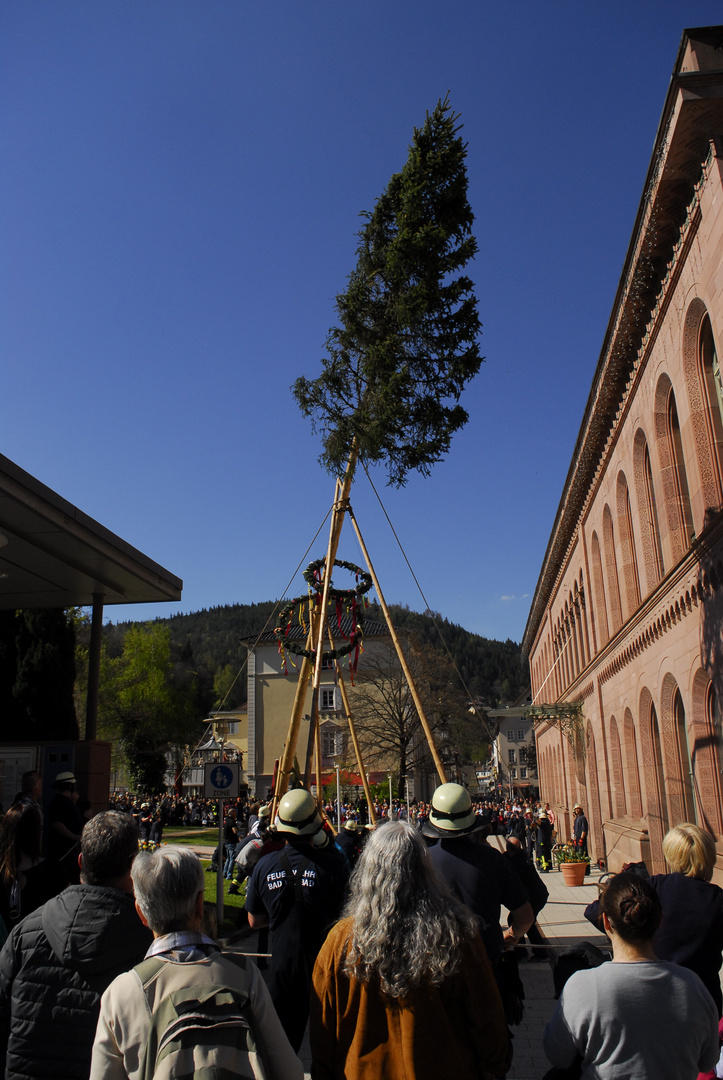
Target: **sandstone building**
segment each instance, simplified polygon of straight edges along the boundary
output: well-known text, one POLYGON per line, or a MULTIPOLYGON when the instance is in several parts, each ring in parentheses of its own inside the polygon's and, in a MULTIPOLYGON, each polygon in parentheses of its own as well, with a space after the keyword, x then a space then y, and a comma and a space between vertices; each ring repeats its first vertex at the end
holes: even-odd
POLYGON ((723 340, 723 26, 685 31, 678 54, 622 274, 524 635, 523 648, 529 658, 533 705, 539 707, 536 735, 541 794, 558 812, 562 833, 571 831, 571 808, 578 801, 587 809, 593 858, 605 858, 611 870, 642 858, 652 872, 665 871, 661 840, 669 826, 688 819, 712 830, 720 849, 716 880, 723 883, 723 722, 723 382, 719 363, 723 340))

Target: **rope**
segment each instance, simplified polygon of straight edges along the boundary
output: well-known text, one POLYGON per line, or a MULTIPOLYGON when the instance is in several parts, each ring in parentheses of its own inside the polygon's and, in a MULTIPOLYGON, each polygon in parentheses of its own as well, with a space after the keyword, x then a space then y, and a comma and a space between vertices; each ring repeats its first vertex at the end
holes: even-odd
MULTIPOLYGON (((282 598, 288 594, 291 584, 304 563, 311 549, 327 521, 334 507, 332 505, 329 509, 292 574, 281 595, 282 598)), ((221 712, 232 690, 240 678, 248 663, 249 649, 246 657, 220 704, 214 713, 221 712)), ((251 648, 256 649, 261 638, 266 632, 269 625, 275 618, 283 599, 278 599, 263 628, 259 633, 251 648)), ((199 741, 190 755, 190 760, 205 740, 208 734, 208 726, 199 741)), ((176 782, 186 766, 184 764, 175 778, 176 782)))
MULTIPOLYGON (((473 702, 472 695, 461 674, 442 634, 433 611, 416 576, 402 544, 396 532, 385 507, 367 469, 366 462, 361 462, 370 485, 375 495, 403 557, 425 605, 426 611, 432 621, 441 643, 456 673, 462 687, 466 694, 469 701, 473 702)), ((494 734, 484 714, 478 713, 475 707, 475 715, 479 716, 491 741, 494 742, 494 734)))

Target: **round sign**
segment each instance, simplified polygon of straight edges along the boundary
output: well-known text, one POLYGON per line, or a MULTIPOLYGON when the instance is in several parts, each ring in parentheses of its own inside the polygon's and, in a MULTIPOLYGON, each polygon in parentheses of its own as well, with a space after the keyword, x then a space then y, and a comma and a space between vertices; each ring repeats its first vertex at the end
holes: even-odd
POLYGON ((211 776, 211 780, 214 788, 219 790, 229 788, 233 782, 234 776, 233 772, 229 767, 219 763, 212 771, 211 776))

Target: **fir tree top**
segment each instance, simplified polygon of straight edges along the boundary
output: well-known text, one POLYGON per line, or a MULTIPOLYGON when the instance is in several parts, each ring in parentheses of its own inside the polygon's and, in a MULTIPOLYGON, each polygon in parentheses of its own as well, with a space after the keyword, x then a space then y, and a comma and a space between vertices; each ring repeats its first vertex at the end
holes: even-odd
POLYGON ((473 215, 467 199, 466 146, 460 136, 457 121, 445 97, 414 133, 406 164, 391 180, 372 211, 363 213, 357 264, 350 276, 348 290, 335 299, 340 325, 329 332, 322 374, 313 381, 300 377, 291 388, 302 410, 323 437, 322 465, 337 475, 342 472, 355 440, 359 455, 366 463, 385 461, 390 485, 402 486, 413 468, 428 476, 432 465, 448 451, 452 434, 465 424, 469 416, 458 400, 466 383, 476 374, 482 361, 477 343, 481 328, 472 280, 461 272, 478 248, 472 232, 473 215))

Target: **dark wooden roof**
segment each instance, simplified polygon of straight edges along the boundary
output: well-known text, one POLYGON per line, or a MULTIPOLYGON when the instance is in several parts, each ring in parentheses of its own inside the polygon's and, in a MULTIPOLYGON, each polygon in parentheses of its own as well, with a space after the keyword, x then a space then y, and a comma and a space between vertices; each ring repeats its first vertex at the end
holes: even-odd
POLYGON ((0 609, 91 606, 95 594, 100 594, 104 605, 180 600, 182 591, 182 581, 81 511, 4 456, 0 455, 0 609))

